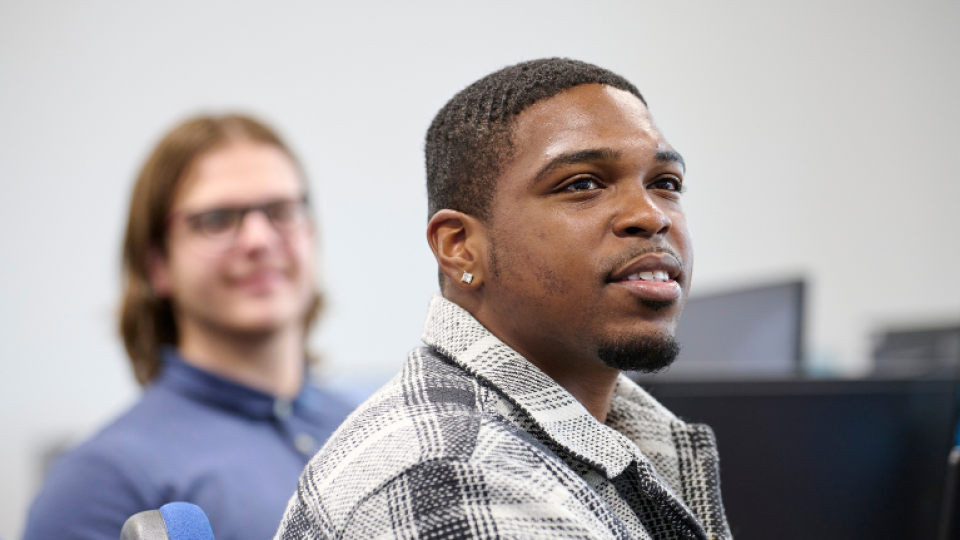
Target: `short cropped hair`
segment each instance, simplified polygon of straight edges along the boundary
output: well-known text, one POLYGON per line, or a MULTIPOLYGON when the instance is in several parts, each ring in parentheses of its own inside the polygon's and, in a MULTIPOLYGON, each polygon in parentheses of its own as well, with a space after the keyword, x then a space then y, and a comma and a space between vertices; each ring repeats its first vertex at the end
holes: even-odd
MULTIPOLYGON (((123 245, 122 264, 123 290, 120 311, 119 329, 137 381, 144 386, 159 374, 161 367, 160 350, 165 345, 178 345, 179 334, 171 300, 155 294, 150 281, 148 260, 153 252, 166 255, 168 218, 180 186, 197 160, 211 151, 237 141, 249 141, 271 145, 282 150, 300 170, 299 162, 275 130, 264 123, 248 116, 237 114, 215 116, 203 115, 187 119, 174 127, 161 139, 141 169, 132 193, 123 245)), ((316 291, 304 319, 306 335, 318 319, 322 306, 322 295, 316 291)))
POLYGON ((429 217, 442 209, 457 210, 487 221, 497 178, 506 162, 512 157, 513 143, 511 139, 514 120, 523 110, 539 101, 550 98, 570 88, 585 84, 603 84, 631 93, 646 105, 644 98, 633 84, 613 72, 585 62, 562 58, 550 58, 525 62, 504 68, 477 81, 458 93, 438 112, 427 131, 425 150, 429 217))

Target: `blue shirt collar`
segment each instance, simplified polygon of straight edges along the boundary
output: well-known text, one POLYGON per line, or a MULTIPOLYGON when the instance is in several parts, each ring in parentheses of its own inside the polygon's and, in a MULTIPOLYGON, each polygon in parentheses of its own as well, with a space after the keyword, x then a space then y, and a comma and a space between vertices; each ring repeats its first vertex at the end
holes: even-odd
POLYGON ((291 415, 317 420, 322 416, 322 398, 319 392, 313 385, 304 384, 299 393, 292 401, 278 398, 269 394, 226 379, 187 363, 176 348, 171 346, 164 346, 161 351, 162 369, 154 385, 203 403, 216 407, 229 410, 253 419, 262 420, 283 419, 291 415))

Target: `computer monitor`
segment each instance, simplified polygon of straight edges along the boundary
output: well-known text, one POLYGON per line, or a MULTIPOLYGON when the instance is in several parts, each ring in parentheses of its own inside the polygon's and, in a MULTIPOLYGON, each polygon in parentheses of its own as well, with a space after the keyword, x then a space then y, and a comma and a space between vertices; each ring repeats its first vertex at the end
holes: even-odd
POLYGON ((691 297, 687 301, 678 326, 677 337, 682 346, 680 356, 668 370, 655 376, 660 379, 777 378, 798 374, 802 353, 804 310, 804 281, 795 280, 691 297))
POLYGON ((684 420, 709 424, 716 434, 720 458, 721 488, 729 522, 736 540, 786 540, 913 539, 936 538, 947 475, 947 463, 957 423, 957 380, 838 381, 787 380, 774 381, 692 383, 672 382, 643 383, 660 402, 684 420))
POLYGON ((960 374, 960 324, 945 326, 902 328, 889 329, 877 336, 874 342, 874 370, 876 374, 889 377, 950 376, 960 374))

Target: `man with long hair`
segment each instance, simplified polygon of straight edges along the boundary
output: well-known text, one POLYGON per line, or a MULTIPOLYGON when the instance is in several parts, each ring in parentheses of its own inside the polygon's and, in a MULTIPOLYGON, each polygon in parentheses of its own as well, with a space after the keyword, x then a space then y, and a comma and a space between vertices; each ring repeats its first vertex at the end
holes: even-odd
POLYGON ((196 503, 207 511, 217 540, 261 540, 273 534, 302 467, 349 412, 349 407, 331 394, 307 383, 307 338, 322 306, 315 275, 316 257, 315 227, 309 212, 307 185, 295 157, 276 133, 265 124, 243 115, 199 116, 177 125, 162 139, 144 165, 134 187, 123 248, 123 294, 120 330, 138 382, 146 388, 140 401, 117 420, 58 461, 32 507, 24 539, 29 540, 115 540, 128 516, 175 500, 196 503))

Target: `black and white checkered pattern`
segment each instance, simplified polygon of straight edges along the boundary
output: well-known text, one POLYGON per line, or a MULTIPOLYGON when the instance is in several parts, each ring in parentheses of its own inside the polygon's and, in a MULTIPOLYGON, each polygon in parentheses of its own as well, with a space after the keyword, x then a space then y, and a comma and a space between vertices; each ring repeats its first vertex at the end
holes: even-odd
POLYGON ((572 539, 727 539, 731 537, 720 499, 716 445, 709 427, 683 423, 625 376, 620 378, 606 426, 595 419, 571 394, 495 337, 460 307, 436 295, 432 300, 422 339, 430 346, 412 350, 402 372, 351 415, 307 466, 276 535, 278 540, 313 539, 567 538, 572 539))

